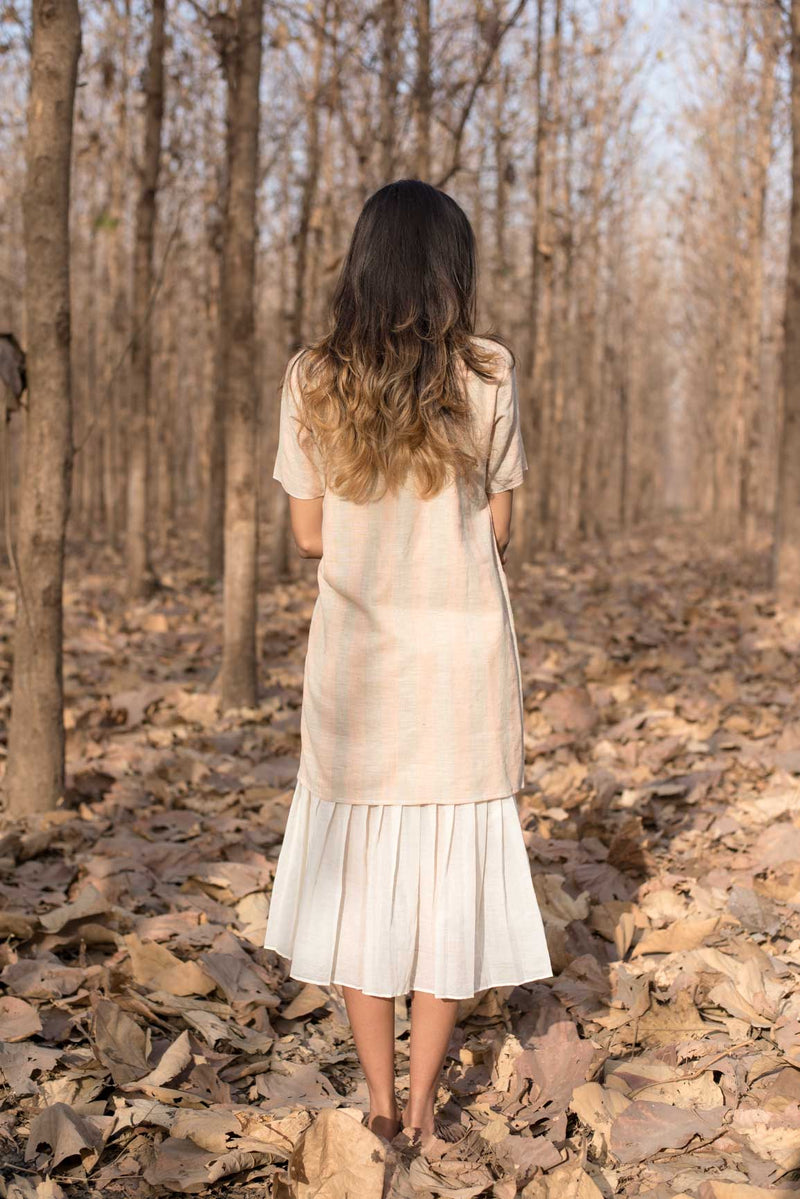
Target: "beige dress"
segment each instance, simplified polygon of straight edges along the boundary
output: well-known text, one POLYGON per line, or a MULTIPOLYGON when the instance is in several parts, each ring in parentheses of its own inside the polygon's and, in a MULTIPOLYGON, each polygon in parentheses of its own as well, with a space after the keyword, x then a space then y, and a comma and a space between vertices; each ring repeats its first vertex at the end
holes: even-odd
POLYGON ((519 486, 528 466, 521 435, 515 372, 505 349, 496 347, 504 365, 499 383, 489 384, 470 374, 468 388, 484 458, 473 480, 454 483, 429 501, 416 497, 412 481, 396 494, 359 506, 326 490, 323 466, 312 439, 298 428, 295 358, 285 372, 274 477, 296 498, 323 497, 323 555, 318 568, 319 593, 310 624, 301 718, 301 759, 271 901, 265 945, 291 960, 291 976, 318 983, 354 986, 373 994, 396 995, 418 988, 448 998, 463 998, 487 987, 551 976, 550 963, 514 798, 524 784, 522 681, 509 590, 493 531, 487 495, 519 486))

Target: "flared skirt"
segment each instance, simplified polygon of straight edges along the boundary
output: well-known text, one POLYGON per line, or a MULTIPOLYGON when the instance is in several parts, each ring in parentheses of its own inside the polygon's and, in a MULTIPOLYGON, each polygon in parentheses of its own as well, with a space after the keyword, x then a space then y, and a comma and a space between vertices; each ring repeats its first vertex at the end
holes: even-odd
POLYGON ((290 977, 326 986, 349 986, 372 995, 392 997, 420 989, 442 998, 464 999, 491 987, 514 985, 552 976, 551 964, 514 796, 463 804, 380 805, 333 802, 315 797, 298 779, 291 803, 271 897, 264 945, 288 960, 290 977))

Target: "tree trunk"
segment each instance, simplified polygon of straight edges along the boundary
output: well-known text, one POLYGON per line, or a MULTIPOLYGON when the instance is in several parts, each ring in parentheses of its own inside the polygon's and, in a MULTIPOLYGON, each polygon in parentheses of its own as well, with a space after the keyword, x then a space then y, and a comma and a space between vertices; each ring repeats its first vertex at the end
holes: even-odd
POLYGON ((578 499, 578 532, 581 537, 595 537, 599 531, 597 472, 598 462, 597 431, 596 424, 602 413, 600 366, 601 339, 600 284, 604 254, 601 207, 604 178, 603 167, 606 133, 606 58, 601 52, 596 85, 597 96, 592 117, 594 142, 588 188, 589 217, 586 238, 587 270, 578 307, 580 322, 580 338, 577 349, 582 386, 580 396, 579 424, 578 499))
POLYGON ((509 69, 500 63, 495 80, 491 140, 494 154, 495 198, 493 217, 493 253, 491 263, 491 287, 488 302, 490 324, 496 331, 505 332, 507 337, 505 294, 508 269, 507 241, 508 225, 508 190, 509 172, 513 164, 507 152, 506 108, 509 85, 509 69))
POLYGON ((72 424, 70 378, 69 201, 73 111, 81 33, 78 0, 34 0, 27 144, 27 173, 24 201, 24 235, 26 258, 26 292, 28 399, 24 412, 23 485, 20 491, 17 535, 18 591, 14 641, 13 693, 6 783, 9 811, 14 815, 52 809, 63 794, 65 765, 62 656, 64 547, 72 466, 72 424))
MULTIPOLYGON (((577 220, 574 178, 577 154, 574 124, 568 117, 575 109, 575 90, 574 55, 570 51, 563 66, 563 118, 560 98, 554 109, 563 146, 557 159, 554 180, 554 201, 568 234, 553 242, 553 260, 549 320, 547 329, 548 367, 543 383, 546 400, 545 446, 543 450, 544 471, 542 528, 547 548, 552 550, 563 543, 569 530, 573 505, 575 463, 578 456, 576 441, 576 398, 578 385, 575 357, 571 349, 575 339, 576 305, 574 301, 578 251, 573 233, 577 220)), ((561 45, 556 38, 558 70, 554 75, 555 85, 561 90, 561 45)))
POLYGON ((417 178, 423 181, 428 181, 431 174, 431 127, 432 105, 431 52, 431 0, 417 0, 415 16, 416 46, 415 118, 416 132, 415 157, 415 169, 417 178))
POLYGON ((220 324, 219 303, 222 273, 221 265, 222 231, 220 213, 215 206, 214 200, 219 198, 219 210, 224 208, 224 180, 220 185, 215 168, 210 165, 214 151, 210 147, 210 138, 206 132, 206 169, 208 180, 205 190, 207 218, 205 229, 205 327, 207 332, 206 371, 210 401, 207 436, 207 489, 205 517, 207 574, 210 579, 217 580, 222 577, 224 566, 224 505, 225 485, 224 408, 222 392, 219 383, 220 361, 220 324))
POLYGON ((153 251, 164 100, 165 0, 152 0, 151 35, 145 89, 146 98, 144 144, 140 191, 137 208, 133 271, 133 333, 131 345, 130 394, 131 406, 127 517, 127 577, 129 594, 141 597, 152 589, 153 579, 149 553, 148 528, 152 498, 150 494, 152 430, 151 363, 151 296, 153 280, 153 251))
POLYGON ((792 191, 789 251, 785 311, 785 342, 783 366, 783 425, 780 446, 773 573, 775 586, 782 601, 793 604, 800 603, 800 458, 800 0, 791 0, 791 114, 792 136, 792 191))
MULTIPOLYGON (((291 166, 287 156, 283 156, 283 170, 280 190, 282 221, 279 255, 278 278, 279 309, 277 326, 280 332, 279 342, 281 346, 288 345, 291 332, 293 314, 284 303, 283 298, 290 294, 291 263, 290 244, 291 238, 289 217, 291 185, 291 166)), ((275 576, 279 578, 290 576, 293 562, 288 498, 283 488, 276 483, 271 483, 268 489, 270 522, 271 529, 270 554, 271 563, 275 576)), ((270 388, 270 419, 274 435, 269 447, 270 475, 277 451, 277 435, 279 424, 280 391, 277 385, 270 388)))
POLYGON ((380 185, 392 182, 396 152, 396 118, 399 69, 399 43, 402 7, 398 0, 382 0, 382 27, 380 93, 380 185))
POLYGON ((227 128, 228 180, 222 254, 223 261, 220 312, 220 388, 225 404, 225 488, 224 637, 221 691, 223 709, 255 706, 257 699, 256 651, 256 606, 258 535, 257 422, 255 311, 256 200, 258 173, 259 94, 262 54, 263 0, 240 0, 221 55, 227 83, 227 128))
POLYGON ((525 357, 523 367, 524 389, 520 415, 522 433, 533 467, 526 485, 515 498, 515 519, 520 548, 518 562, 523 562, 533 550, 535 522, 541 466, 540 420, 542 399, 536 387, 538 368, 537 356, 539 348, 542 285, 545 257, 543 242, 547 177, 546 162, 548 147, 548 118, 545 101, 545 15, 549 0, 538 0, 536 19, 536 49, 534 71, 534 100, 536 112, 533 165, 533 219, 531 233, 530 285, 527 334, 524 350, 525 357))
POLYGON ((772 134, 777 80, 778 52, 778 12, 776 8, 763 11, 760 41, 761 63, 758 105, 746 220, 747 267, 745 277, 745 331, 739 401, 742 415, 742 434, 739 447, 741 455, 737 473, 739 481, 739 530, 746 544, 753 544, 757 529, 757 487, 756 478, 763 398, 762 371, 762 330, 764 318, 764 266, 767 190, 773 154, 772 134))
POLYGON ((539 296, 532 335, 536 340, 533 365, 532 392, 536 413, 539 447, 534 446, 537 468, 537 504, 538 538, 540 542, 547 540, 553 525, 553 501, 551 476, 555 463, 555 396, 552 364, 555 351, 551 338, 555 330, 553 319, 555 267, 557 250, 557 233, 552 212, 558 205, 555 195, 558 178, 558 145, 562 116, 562 0, 555 1, 549 82, 547 93, 546 136, 542 151, 541 169, 543 173, 539 194, 544 209, 538 239, 544 238, 544 248, 539 243, 539 262, 536 274, 539 296))
POLYGON ((296 236, 293 240, 295 248, 294 292, 289 347, 290 356, 303 345, 305 336, 306 290, 309 239, 314 205, 318 191, 321 159, 321 150, 319 128, 319 108, 328 20, 328 0, 324 1, 320 16, 314 50, 312 85, 308 92, 306 107, 306 121, 307 141, 305 159, 306 165, 301 196, 300 215, 296 236))
POLYGON ((128 171, 130 148, 129 94, 131 27, 131 0, 123 0, 119 11, 116 4, 105 7, 110 27, 108 46, 111 54, 120 58, 119 79, 109 85, 108 107, 111 112, 112 87, 116 87, 114 142, 111 159, 102 244, 104 248, 106 278, 101 293, 103 304, 103 336, 101 361, 104 365, 101 398, 105 421, 104 498, 107 537, 115 550, 122 553, 125 528, 126 474, 125 462, 129 444, 125 434, 129 411, 128 375, 123 366, 130 333, 129 286, 130 272, 129 248, 127 244, 128 216, 128 171))

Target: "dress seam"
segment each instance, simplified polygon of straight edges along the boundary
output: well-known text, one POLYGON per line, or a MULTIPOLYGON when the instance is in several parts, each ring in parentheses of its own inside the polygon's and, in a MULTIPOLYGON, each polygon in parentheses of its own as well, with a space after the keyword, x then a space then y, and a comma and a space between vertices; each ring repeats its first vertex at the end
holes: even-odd
POLYGON ((443 807, 490 802, 498 799, 515 798, 524 790, 525 782, 504 790, 498 790, 489 795, 452 800, 401 800, 380 798, 358 799, 349 798, 331 799, 321 793, 301 773, 297 773, 295 782, 302 785, 317 799, 323 802, 345 804, 352 806, 393 806, 402 807, 443 806, 443 807))

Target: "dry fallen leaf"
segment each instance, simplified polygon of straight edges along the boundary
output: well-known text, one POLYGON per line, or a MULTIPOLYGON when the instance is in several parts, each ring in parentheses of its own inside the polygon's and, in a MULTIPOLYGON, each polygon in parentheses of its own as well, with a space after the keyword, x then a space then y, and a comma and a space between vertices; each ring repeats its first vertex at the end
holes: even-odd
POLYGON ((591 1144, 596 1154, 601 1158, 605 1156, 608 1150, 608 1137, 611 1126, 617 1116, 630 1104, 631 1100, 619 1091, 603 1086, 596 1082, 587 1082, 576 1088, 570 1101, 570 1108, 586 1126, 592 1130, 593 1135, 591 1144))
POLYGON ((578 1161, 563 1163, 543 1177, 532 1180, 522 1191, 522 1199, 603 1199, 603 1193, 593 1179, 578 1161))
POLYGON ((719 920, 715 917, 707 920, 684 920, 668 928, 652 930, 644 935, 634 948, 631 955, 635 958, 647 954, 673 953, 696 948, 704 943, 714 932, 719 920))
POLYGON ((115 1003, 108 1000, 98 999, 94 1005, 94 1039, 96 1055, 110 1070, 115 1083, 124 1084, 141 1077, 148 1072, 148 1060, 150 1049, 150 1033, 142 1029, 132 1017, 115 1003))
POLYGON ((62 1103, 57 1103, 41 1111, 33 1120, 25 1152, 25 1160, 35 1162, 53 1169, 65 1161, 76 1158, 88 1167, 97 1156, 98 1149, 102 1143, 102 1137, 91 1123, 62 1103))
POLYGON ((764 1188, 743 1183, 734 1183, 710 1179, 703 1182, 697 1193, 697 1199, 786 1199, 797 1194, 796 1190, 780 1188, 764 1188))
POLYGON ((330 1000, 329 995, 319 987, 313 984, 306 984, 286 1008, 281 1011, 281 1017, 288 1020, 301 1019, 320 1008, 327 1006, 330 1000))
POLYGON ((183 961, 165 947, 154 943, 144 943, 133 933, 124 938, 130 953, 133 976, 136 982, 179 996, 208 995, 215 987, 215 981, 195 961, 183 961))
POLYGON ((609 1139, 609 1149, 614 1158, 623 1163, 634 1163, 652 1158, 663 1149, 683 1147, 696 1135, 702 1140, 712 1138, 721 1128, 721 1109, 701 1113, 693 1109, 686 1110, 663 1103, 644 1100, 634 1100, 612 1122, 609 1139))
POLYGON ((301 1135, 289 1161, 285 1182, 293 1199, 349 1199, 356 1196, 360 1199, 382 1199, 386 1156, 383 1142, 351 1116, 338 1109, 332 1108, 320 1113, 311 1126, 301 1135))
POLYGON ((0 1044, 0 1074, 13 1095, 35 1094, 39 1088, 38 1081, 44 1072, 54 1069, 63 1055, 60 1051, 28 1042, 22 1043, 0 1044))
POLYGON ((31 1004, 22 999, 11 996, 2 996, 0 1000, 0 1041, 7 1042, 14 1042, 27 1040, 31 1036, 42 1032, 41 1020, 37 1011, 31 1004))
POLYGON ((158 1087, 172 1081, 192 1060, 192 1054, 188 1032, 183 1032, 166 1050, 153 1070, 133 1083, 129 1084, 125 1089, 135 1089, 139 1087, 158 1087))
POLYGON ((422 1155, 412 1161, 408 1173, 410 1182, 415 1192, 431 1192, 443 1199, 471 1199, 483 1193, 491 1186, 493 1178, 487 1167, 464 1161, 453 1160, 433 1162, 429 1162, 422 1155))
POLYGON ((92 916, 107 913, 109 905, 108 901, 93 885, 89 884, 81 892, 75 901, 49 912, 40 918, 40 922, 47 931, 53 933, 59 931, 72 921, 86 919, 92 916))

